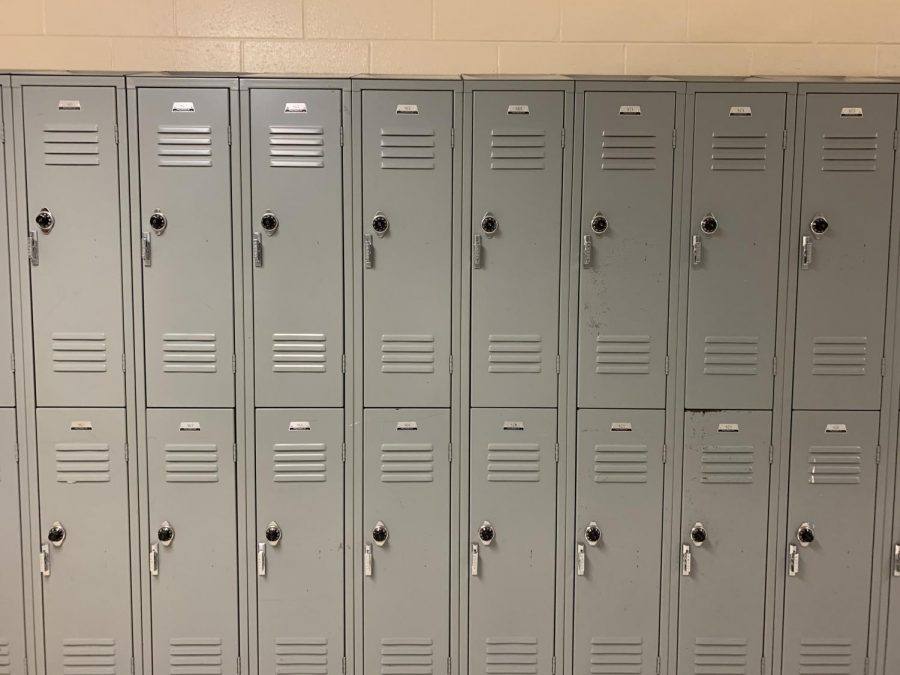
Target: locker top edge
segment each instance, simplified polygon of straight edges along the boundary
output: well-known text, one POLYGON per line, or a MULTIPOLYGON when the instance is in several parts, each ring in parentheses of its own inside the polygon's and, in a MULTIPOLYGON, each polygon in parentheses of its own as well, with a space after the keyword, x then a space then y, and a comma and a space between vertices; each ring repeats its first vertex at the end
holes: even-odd
POLYGON ((366 90, 443 90, 462 91, 462 81, 460 77, 448 75, 424 76, 420 77, 412 76, 370 75, 364 74, 352 77, 352 90, 356 92, 366 90))
POLYGON ((887 79, 853 79, 849 78, 843 79, 836 78, 832 80, 812 82, 799 82, 799 94, 816 93, 847 93, 851 92, 864 93, 900 93, 900 81, 887 79))
POLYGON ((766 92, 775 93, 796 94, 798 86, 798 81, 775 79, 768 80, 759 78, 723 79, 716 80, 711 78, 702 80, 690 80, 686 82, 686 90, 688 94, 706 92, 742 92, 746 93, 755 92, 765 93, 766 92))
POLYGON ((16 73, 11 76, 11 85, 16 88, 24 86, 112 86, 121 89, 125 87, 125 76, 106 73, 69 73, 65 71, 49 72, 40 73, 16 73))
POLYGON ((570 76, 556 75, 508 75, 492 74, 482 75, 462 74, 464 92, 470 92, 482 90, 547 90, 573 92, 575 87, 575 82, 570 76))
POLYGON ((657 77, 637 78, 629 78, 625 76, 613 77, 591 76, 579 76, 573 75, 572 78, 575 82, 575 93, 614 91, 647 91, 685 93, 687 84, 683 81, 672 78, 657 77))
POLYGON ((350 75, 299 75, 295 76, 285 75, 276 75, 255 74, 248 76, 239 77, 239 87, 241 91, 247 91, 253 89, 340 89, 345 92, 350 91, 351 85, 350 75))
POLYGON ((205 87, 214 88, 228 88, 232 90, 238 90, 238 78, 236 74, 188 73, 168 73, 160 72, 128 75, 125 79, 128 90, 144 87, 156 87, 169 88, 188 87, 201 88, 205 87))

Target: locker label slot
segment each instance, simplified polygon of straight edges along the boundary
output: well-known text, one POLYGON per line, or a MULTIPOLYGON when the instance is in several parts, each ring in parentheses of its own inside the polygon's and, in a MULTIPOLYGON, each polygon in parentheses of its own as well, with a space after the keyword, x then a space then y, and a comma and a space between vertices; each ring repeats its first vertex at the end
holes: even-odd
POLYGON ((521 431, 525 431, 525 426, 523 421, 504 421, 503 426, 503 430, 508 431, 508 430, 521 431))
POLYGON ((522 104, 513 104, 508 106, 507 111, 507 115, 526 115, 530 114, 530 109, 528 105, 522 104))
POLYGON ((739 424, 735 423, 722 423, 718 425, 717 432, 734 433, 739 432, 740 430, 739 424))
POLYGON ((827 424, 825 430, 826 433, 847 433, 847 428, 846 424, 827 424))
POLYGON ((417 104, 398 104, 396 108, 396 114, 419 114, 419 109, 417 104))
POLYGON ((72 421, 70 424, 70 430, 77 431, 92 430, 93 426, 91 421, 72 421))
POLYGON ((173 102, 172 107, 172 112, 195 112, 195 107, 193 102, 173 102))
POLYGON ((841 111, 841 117, 864 117, 863 107, 843 107, 841 111))
POLYGON ((633 430, 632 423, 628 422, 613 422, 610 427, 610 431, 615 432, 629 432, 633 430))
POLYGON ((187 421, 179 423, 179 431, 201 431, 201 426, 199 422, 188 422, 187 421))
POLYGON ((306 102, 289 102, 285 104, 284 113, 308 113, 306 102))
POLYGON ((619 115, 630 115, 637 116, 642 115, 642 110, 640 105, 622 105, 619 109, 619 115))
POLYGON ((58 100, 58 110, 81 110, 81 102, 78 100, 58 100))
POLYGON ((749 106, 732 106, 729 112, 729 116, 738 116, 747 117, 752 116, 752 108, 749 106))
POLYGON ((311 425, 309 421, 292 421, 289 425, 289 431, 304 431, 311 430, 311 425))
POLYGON ((401 421, 397 423, 396 428, 399 431, 413 431, 418 430, 418 425, 416 421, 401 421))

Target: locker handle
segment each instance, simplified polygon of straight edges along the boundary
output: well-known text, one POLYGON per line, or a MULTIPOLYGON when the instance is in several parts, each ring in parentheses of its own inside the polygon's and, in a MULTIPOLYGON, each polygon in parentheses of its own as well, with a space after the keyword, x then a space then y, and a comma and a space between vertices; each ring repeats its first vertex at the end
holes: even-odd
POLYGON ((258 543, 257 554, 257 572, 258 576, 266 576, 266 543, 258 543))
POLYGON ((50 577, 50 552, 48 544, 42 544, 40 551, 39 560, 40 572, 43 577, 50 577))
POLYGON ((582 243, 582 264, 584 268, 590 268, 592 261, 592 246, 591 235, 584 235, 582 243))
POLYGON ((32 266, 39 266, 39 247, 37 235, 34 231, 29 231, 27 237, 27 252, 28 258, 32 266))
POLYGON ((363 253, 364 261, 364 266, 366 269, 370 269, 374 267, 374 240, 373 235, 367 233, 364 237, 363 253))
POLYGON ((255 268, 256 267, 263 267, 263 249, 262 238, 260 233, 254 232, 252 238, 252 255, 255 268))
POLYGON ((802 237, 801 254, 801 269, 806 270, 810 269, 813 255, 813 244, 814 240, 812 236, 805 235, 802 237))
POLYGON ((472 247, 472 258, 473 266, 476 270, 482 268, 483 264, 482 260, 483 256, 482 235, 474 235, 472 247))
POLYGON ((789 576, 794 577, 799 574, 800 558, 799 548, 797 544, 789 544, 789 565, 788 572, 789 576))
POLYGON ((364 576, 369 577, 373 576, 373 549, 371 544, 365 544, 364 561, 364 576))
POLYGON ((702 240, 700 235, 693 235, 691 242, 691 257, 692 265, 696 266, 701 264, 702 258, 702 240))
POLYGON ((144 266, 149 267, 151 264, 151 236, 149 232, 143 232, 141 238, 141 255, 144 266))
POLYGON ((478 576, 479 572, 479 545, 474 542, 471 546, 471 576, 478 576))
POLYGON ((686 544, 682 544, 681 563, 681 572, 682 576, 690 576, 692 568, 692 555, 690 545, 686 544))
POLYGON ((577 546, 577 555, 576 574, 579 576, 584 576, 585 572, 585 556, 586 558, 585 549, 585 545, 580 542, 577 546))
POLYGON ((151 576, 155 577, 159 576, 159 543, 155 543, 151 545, 149 557, 149 564, 151 576))
POLYGON ((893 572, 893 577, 900 577, 900 544, 895 544, 894 549, 893 572))

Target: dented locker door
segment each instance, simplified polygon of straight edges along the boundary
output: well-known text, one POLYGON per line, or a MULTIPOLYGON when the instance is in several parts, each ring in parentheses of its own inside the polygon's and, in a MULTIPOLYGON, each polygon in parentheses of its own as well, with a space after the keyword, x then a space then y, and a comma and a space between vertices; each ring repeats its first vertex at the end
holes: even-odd
POLYGON ((473 94, 472 179, 471 376, 472 406, 556 406, 557 394, 557 369, 559 310, 559 268, 562 204, 563 155, 562 140, 565 111, 564 92, 478 91, 473 94))
POLYGON ((897 113, 897 96, 892 94, 809 94, 807 102, 801 214, 796 235, 800 240, 794 373, 794 407, 803 409, 876 410, 880 407, 894 165, 893 144, 897 113))
POLYGON ((0 613, 0 670, 6 675, 24 675, 25 645, 25 619, 23 601, 22 541, 20 531, 20 496, 18 476, 15 409, 0 409, 0 513, 4 514, 0 522, 0 539, 4 544, 0 549, 0 605, 3 609, 0 613))
POLYGON ((143 286, 146 389, 148 406, 230 406, 234 404, 233 354, 234 342, 232 252, 231 148, 229 144, 229 91, 223 88, 185 89, 139 88, 138 93, 138 133, 140 145, 140 223, 143 251, 143 286))
POLYGON ((234 413, 230 410, 147 410, 148 491, 149 511, 148 535, 150 545, 149 580, 153 667, 155 672, 176 673, 191 669, 200 670, 214 662, 222 675, 236 675, 238 652, 237 564, 234 427, 234 413))
POLYGON ((557 431, 556 411, 544 409, 481 409, 471 411, 469 518, 469 595, 468 604, 469 674, 474 675, 521 672, 550 673, 554 655, 557 465, 555 459, 557 431))
MULTIPOLYGON (((11 266, 7 262, 6 273, 0 273, 0 359, 13 359, 13 317, 11 301, 11 266)), ((12 179, 7 184, 6 173, 6 158, 4 154, 5 146, 0 144, 0 260, 9 261, 8 206, 8 191, 11 196, 15 188, 12 179)), ((13 368, 0 368, 0 406, 15 406, 15 386, 13 368)), ((0 86, 0 124, 3 124, 2 111, 6 109, 5 103, 9 101, 10 92, 8 87, 0 86)), ((8 120, 6 124, 11 124, 12 120, 8 120)), ((8 152, 12 152, 12 146, 8 152)))
POLYGON ((288 90, 257 88, 249 93, 250 143, 251 254, 253 258, 253 297, 255 397, 256 406, 342 406, 343 302, 343 169, 341 140, 342 102, 340 90, 288 90))
POLYGON ((785 589, 783 652, 782 673, 792 675, 812 672, 835 673, 864 673, 867 649, 876 482, 876 452, 878 437, 879 414, 875 412, 795 412, 793 416, 787 531, 788 556, 785 589))
POLYGON ((37 410, 37 457, 40 500, 40 550, 34 559, 41 569, 45 660, 47 673, 62 673, 92 669, 128 673, 132 660, 131 589, 129 507, 129 493, 126 451, 125 413, 122 409, 43 408, 37 410), (103 611, 90 611, 101 597, 103 611))
POLYGON ((343 656, 343 580, 344 576, 343 513, 342 411, 338 409, 268 409, 257 411, 256 476, 256 570, 259 673, 278 673, 285 663, 306 664, 306 669, 330 673, 343 656))
POLYGON ((666 92, 590 92, 585 94, 583 169, 580 226, 577 235, 580 239, 579 340, 578 404, 583 407, 663 408, 665 404, 669 279, 674 163, 673 133, 675 126, 676 94, 666 92))
POLYGON ((662 539, 665 414, 663 410, 581 410, 578 414, 578 445, 576 463, 575 529, 574 533, 575 573, 574 672, 616 672, 617 668, 636 675, 655 675, 659 628, 662 539))
POLYGON ((19 233, 24 247, 26 236, 34 239, 30 266, 35 381, 37 406, 56 406, 78 404, 93 406, 122 406, 125 402, 120 200, 119 149, 117 145, 117 88, 110 86, 22 86, 22 138, 25 161, 25 204, 20 205, 27 219, 26 231, 19 233))
POLYGON ((364 252, 363 279, 364 398, 366 406, 449 406, 450 321, 453 205, 453 93, 449 91, 368 91, 362 92, 362 247, 364 252))
POLYGON ((689 247, 687 364, 685 400, 686 408, 737 409, 764 409, 772 406, 778 283, 778 267, 782 205, 786 95, 777 93, 702 93, 696 95, 689 240, 683 243, 689 247))
POLYGON ((736 664, 746 664, 746 673, 755 672, 760 666, 763 655, 770 464, 771 413, 764 411, 746 412, 723 411, 714 413, 686 412, 683 474, 682 515, 680 533, 680 574, 678 645, 678 673, 732 672, 736 664))
POLYGON ((362 550, 358 552, 363 568, 363 674, 438 672, 449 659, 450 605, 450 477, 449 470, 450 414, 448 410, 402 409, 402 410, 365 410, 363 460, 364 482, 362 550))

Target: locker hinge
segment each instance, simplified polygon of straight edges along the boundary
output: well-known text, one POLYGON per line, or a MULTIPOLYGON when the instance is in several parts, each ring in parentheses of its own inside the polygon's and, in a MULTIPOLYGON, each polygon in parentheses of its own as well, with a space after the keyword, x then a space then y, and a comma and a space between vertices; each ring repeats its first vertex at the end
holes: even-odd
POLYGON ((15 354, 14 352, 10 354, 10 362, 11 372, 15 372, 16 369, 15 354))
POLYGON ((555 675, 556 671, 556 656, 554 655, 552 656, 551 667, 551 674, 555 675))
POLYGON ((19 461, 19 446, 17 442, 14 449, 15 461, 18 465, 19 461))
POLYGON ((121 356, 121 362, 122 372, 126 372, 126 357, 124 353, 121 356))
POLYGON ((447 675, 451 675, 452 671, 452 661, 451 657, 447 657, 447 675))
POLYGON ((561 371, 561 361, 560 356, 558 353, 556 356, 556 372, 558 375, 561 371))
POLYGON ((24 670, 23 672, 27 675, 28 671, 28 659, 26 655, 23 659, 24 670))
POLYGON ((453 454, 452 449, 452 442, 448 444, 448 463, 452 463, 453 454))
POLYGON ((237 446, 235 442, 233 445, 233 463, 235 463, 236 465, 237 459, 237 446))
POLYGON ((777 373, 777 356, 773 356, 773 367, 772 372, 774 377, 777 373))
POLYGON ((134 675, 135 671, 135 661, 133 657, 132 657, 130 661, 130 672, 134 675))
POLYGON ((343 675, 346 675, 347 669, 346 671, 347 665, 347 661, 346 657, 342 657, 341 662, 341 671, 343 675))
POLYGON ((677 129, 673 128, 672 133, 672 148, 676 148, 677 146, 677 129))
POLYGON ((893 147, 895 151, 898 149, 898 145, 900 145, 900 130, 895 129, 894 134, 894 140, 893 147))
POLYGON ((887 372, 887 368, 886 359, 882 357, 881 362, 881 376, 882 378, 886 377, 887 372))
POLYGON ((788 139, 788 134, 787 129, 783 129, 783 149, 787 149, 788 139))
POLYGON ((118 145, 119 143, 119 129, 118 124, 114 125, 114 136, 115 144, 118 145))
POLYGON ((769 449, 769 464, 772 465, 774 461, 774 446, 770 444, 769 449))
POLYGON ((657 656, 656 663, 656 675, 660 675, 661 671, 661 660, 660 656, 657 656))
POLYGON ((125 442, 124 445, 124 454, 125 462, 128 463, 129 461, 129 447, 127 442, 125 442))
POLYGON ((340 146, 343 147, 344 145, 344 127, 342 126, 341 125, 339 134, 340 146))
POLYGON ((451 148, 455 148, 455 128, 451 128, 451 148))
POLYGON ((667 459, 667 444, 664 443, 662 447, 662 463, 666 465, 667 459))
POLYGON ((230 147, 232 144, 232 129, 230 125, 227 128, 227 142, 230 147))
POLYGON ((2 124, 0 124, 0 144, 5 144, 5 126, 2 124))
POLYGON ((241 671, 241 661, 240 657, 237 657, 236 660, 237 671, 237 675, 240 675, 241 671))
POLYGON ((454 368, 453 357, 452 352, 449 356, 449 370, 450 374, 453 374, 454 368))
POLYGON ((555 460, 558 464, 559 458, 559 444, 555 442, 555 446, 554 453, 555 460))
POLYGON ((868 675, 869 669, 869 658, 870 657, 866 656, 864 662, 864 666, 863 675, 868 675))
POLYGON ((236 374, 236 355, 232 353, 232 360, 231 358, 232 368, 232 372, 236 374))
POLYGON ((765 675, 765 658, 764 655, 761 659, 761 663, 760 670, 761 675, 765 675))
POLYGON ((875 461, 876 465, 880 465, 881 455, 881 446, 877 444, 876 448, 875 457, 875 461))
POLYGON ((341 363, 342 373, 346 374, 346 354, 342 354, 341 357, 341 363))
POLYGON ((666 355, 665 360, 665 375, 669 375, 670 364, 670 360, 668 355, 666 355))
POLYGON ((342 462, 346 462, 346 442, 342 442, 341 452, 341 456, 342 462))

